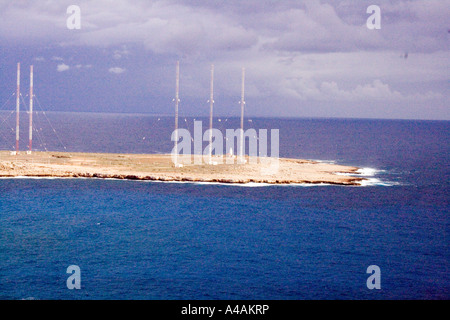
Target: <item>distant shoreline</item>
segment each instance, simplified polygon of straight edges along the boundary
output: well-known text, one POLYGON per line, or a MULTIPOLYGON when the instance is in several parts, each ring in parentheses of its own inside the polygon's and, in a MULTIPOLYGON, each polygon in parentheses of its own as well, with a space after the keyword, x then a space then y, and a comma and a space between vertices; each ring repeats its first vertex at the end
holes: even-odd
MULTIPOLYGON (((30 177, 88 178, 159 181, 168 182, 191 182, 237 184, 255 183, 268 184, 323 184, 359 186, 366 179, 345 174, 355 174, 359 168, 308 160, 280 158, 276 170, 270 162, 271 158, 262 158, 261 163, 229 164, 219 164, 215 165, 207 164, 191 164, 191 156, 179 156, 186 164, 181 167, 175 167, 169 154, 129 154, 95 153, 43 152, 34 152, 30 155, 23 151, 17 155, 11 155, 9 151, 0 151, 0 177, 30 177)), ((213 159, 225 162, 225 158, 213 157, 213 159)), ((248 163, 250 158, 246 157, 248 163)))

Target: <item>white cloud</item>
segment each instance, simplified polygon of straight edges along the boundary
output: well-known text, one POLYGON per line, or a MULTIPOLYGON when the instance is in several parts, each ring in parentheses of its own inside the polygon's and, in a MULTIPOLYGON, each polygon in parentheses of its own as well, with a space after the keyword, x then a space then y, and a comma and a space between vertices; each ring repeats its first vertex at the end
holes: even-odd
POLYGON ((114 49, 113 58, 117 60, 121 59, 121 58, 129 55, 130 53, 126 46, 123 46, 121 49, 115 50, 114 49))
POLYGON ((284 92, 294 98, 303 100, 330 101, 365 101, 369 100, 374 101, 412 101, 438 99, 442 98, 442 94, 430 91, 423 93, 415 93, 411 94, 403 93, 393 89, 387 84, 377 78, 371 83, 361 84, 352 89, 341 89, 336 81, 325 81, 318 84, 314 80, 308 79, 288 79, 283 82, 285 87, 284 92))
POLYGON ((120 74, 125 72, 126 70, 126 69, 118 67, 113 67, 108 70, 111 73, 116 74, 120 74))
POLYGON ((92 67, 93 66, 89 64, 87 65, 78 64, 74 66, 76 67, 74 68, 81 69, 87 69, 92 67))
POLYGON ((62 72, 66 71, 70 69, 70 66, 63 63, 58 65, 57 66, 57 70, 58 72, 62 72))
MULTIPOLYGON (((157 1, 151 4, 144 2, 135 2, 131 4, 126 1, 118 1, 114 6, 106 5, 102 0, 85 4, 83 19, 96 27, 83 29, 76 37, 71 37, 63 41, 63 45, 85 45, 99 47, 105 47, 123 45, 127 43, 139 44, 156 53, 168 53, 184 55, 206 55, 211 56, 220 51, 237 50, 249 48, 257 42, 257 36, 253 30, 245 28, 233 16, 229 16, 218 10, 213 10, 200 7, 163 1, 157 1)), ((119 60, 126 54, 126 50, 115 50, 113 57, 119 60)))
MULTIPOLYGON (((447 17, 450 4, 448 0, 429 0, 401 1, 379 0, 377 4, 382 8, 382 30, 370 31, 365 27, 367 2, 359 1, 298 1, 228 1, 219 5, 214 2, 190 0, 146 1, 116 0, 112 6, 109 0, 81 1, 83 28, 76 33, 67 34, 65 9, 68 5, 55 1, 50 1, 44 6, 32 1, 23 0, 0 5, 0 38, 15 39, 28 38, 33 41, 54 40, 70 44, 77 44, 101 47, 134 43, 140 44, 157 53, 205 54, 206 48, 209 53, 250 48, 263 38, 271 40, 266 50, 323 52, 328 51, 389 50, 432 52, 448 49, 447 17), (25 14, 28 19, 21 19, 25 14)), ((123 57, 122 53, 116 52, 113 57, 123 57)))
POLYGON ((351 90, 343 90, 339 88, 336 82, 322 82, 320 86, 320 93, 329 99, 350 100, 357 100, 364 101, 365 99, 384 100, 398 100, 404 98, 406 98, 399 92, 391 89, 389 85, 384 83, 381 80, 377 79, 372 82, 373 83, 363 85, 359 85, 355 88, 351 90))
POLYGON ((38 47, 59 48, 45 57, 58 63, 57 71, 82 70, 92 67, 81 63, 91 63, 113 74, 136 73, 135 83, 158 82, 154 92, 173 94, 173 65, 176 60, 182 60, 182 94, 203 98, 209 86, 208 68, 212 62, 216 68, 217 94, 229 97, 239 96, 240 68, 245 66, 247 70, 246 93, 247 98, 286 98, 330 105, 329 101, 340 101, 344 105, 359 105, 367 99, 389 106, 389 102, 424 102, 427 106, 429 99, 442 99, 441 106, 446 102, 450 52, 448 38, 447 13, 450 6, 450 0, 379 0, 377 4, 382 8, 382 30, 369 30, 365 27, 367 3, 363 1, 343 0, 285 0, 281 1, 231 0, 223 2, 191 0, 151 1, 116 0, 112 6, 109 0, 86 1, 80 0, 79 4, 82 9, 82 29, 75 32, 67 30, 65 10, 67 6, 56 1, 48 1, 46 7, 29 0, 4 3, 0 0, 0 45, 8 46, 12 43, 35 43, 38 47), (399 58, 408 52, 408 58, 399 58), (126 64, 121 60, 129 57, 126 64))

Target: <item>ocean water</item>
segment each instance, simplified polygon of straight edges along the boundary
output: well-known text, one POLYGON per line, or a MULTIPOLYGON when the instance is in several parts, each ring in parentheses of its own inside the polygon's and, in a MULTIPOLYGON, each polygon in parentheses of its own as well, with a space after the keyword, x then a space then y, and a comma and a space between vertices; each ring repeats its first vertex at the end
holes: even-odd
MULTIPOLYGON (((446 121, 371 120, 357 119, 253 119, 245 124, 247 128, 280 129, 280 156, 328 161, 363 168, 361 173, 371 180, 363 187, 352 187, 321 185, 271 186, 147 182, 88 179, 0 179, 0 299, 271 299, 280 300, 315 299, 449 299, 448 260, 450 123, 446 121), (381 290, 368 290, 366 268, 375 264, 381 269, 381 290), (81 270, 81 290, 68 290, 66 268, 77 264, 81 270)), ((111 114, 43 113, 36 115, 35 149, 77 152, 165 153, 171 151, 170 135, 174 120, 168 117, 111 114)), ((10 129, 12 119, 7 119, 0 131, 0 150, 11 150, 15 134, 10 129)), ((214 124, 217 129, 238 128, 239 118, 216 118, 214 124)), ((193 128, 193 118, 180 118, 180 124, 189 129, 193 128)), ((27 132, 22 132, 22 147, 26 149, 27 132)), ((9 114, 1 113, 3 120, 9 114)))

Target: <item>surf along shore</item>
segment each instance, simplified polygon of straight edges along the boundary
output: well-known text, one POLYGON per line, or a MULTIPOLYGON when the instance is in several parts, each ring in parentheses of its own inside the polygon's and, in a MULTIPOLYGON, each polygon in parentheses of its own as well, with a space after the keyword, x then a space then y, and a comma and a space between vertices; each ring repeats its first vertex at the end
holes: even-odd
POLYGON ((207 164, 197 165, 189 164, 178 167, 174 166, 171 155, 165 154, 123 154, 89 153, 47 152, 34 152, 30 155, 23 152, 17 155, 13 155, 8 151, 0 151, 0 177, 52 177, 69 178, 73 177, 125 179, 138 180, 200 182, 235 183, 297 184, 302 183, 315 184, 360 185, 364 179, 359 177, 343 175, 354 173, 359 169, 355 167, 331 164, 307 160, 280 158, 277 170, 271 170, 270 163, 249 163, 249 157, 246 164, 224 164, 211 165, 207 164))

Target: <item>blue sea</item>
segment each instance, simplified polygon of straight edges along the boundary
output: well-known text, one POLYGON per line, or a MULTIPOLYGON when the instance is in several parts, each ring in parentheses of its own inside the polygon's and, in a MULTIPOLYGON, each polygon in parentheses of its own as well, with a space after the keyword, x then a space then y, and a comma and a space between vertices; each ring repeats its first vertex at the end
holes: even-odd
MULTIPOLYGON (((0 179, 0 299, 255 299, 284 300, 321 299, 450 299, 448 233, 449 229, 450 123, 446 121, 339 119, 282 119, 252 118, 244 123, 247 128, 280 129, 280 156, 324 161, 360 167, 368 182, 360 187, 321 185, 271 186, 176 183, 90 179, 0 179), (66 285, 69 265, 78 265, 81 271, 81 290, 69 290, 66 285), (381 289, 368 289, 366 282, 369 276, 366 269, 373 264, 379 267, 381 289)), ((172 151, 170 137, 173 126, 172 117, 144 115, 74 113, 41 113, 36 114, 35 150, 79 152, 164 153, 172 151)), ((0 128, 0 150, 13 150, 14 134, 8 113, 3 112, 4 126, 0 128)), ((239 127, 239 118, 214 118, 214 126, 219 129, 239 127)), ((180 118, 181 126, 192 130, 194 118, 180 118)), ((26 150, 27 132, 21 132, 21 149, 26 150)), ((22 119, 25 129, 27 120, 24 113, 22 119)))

